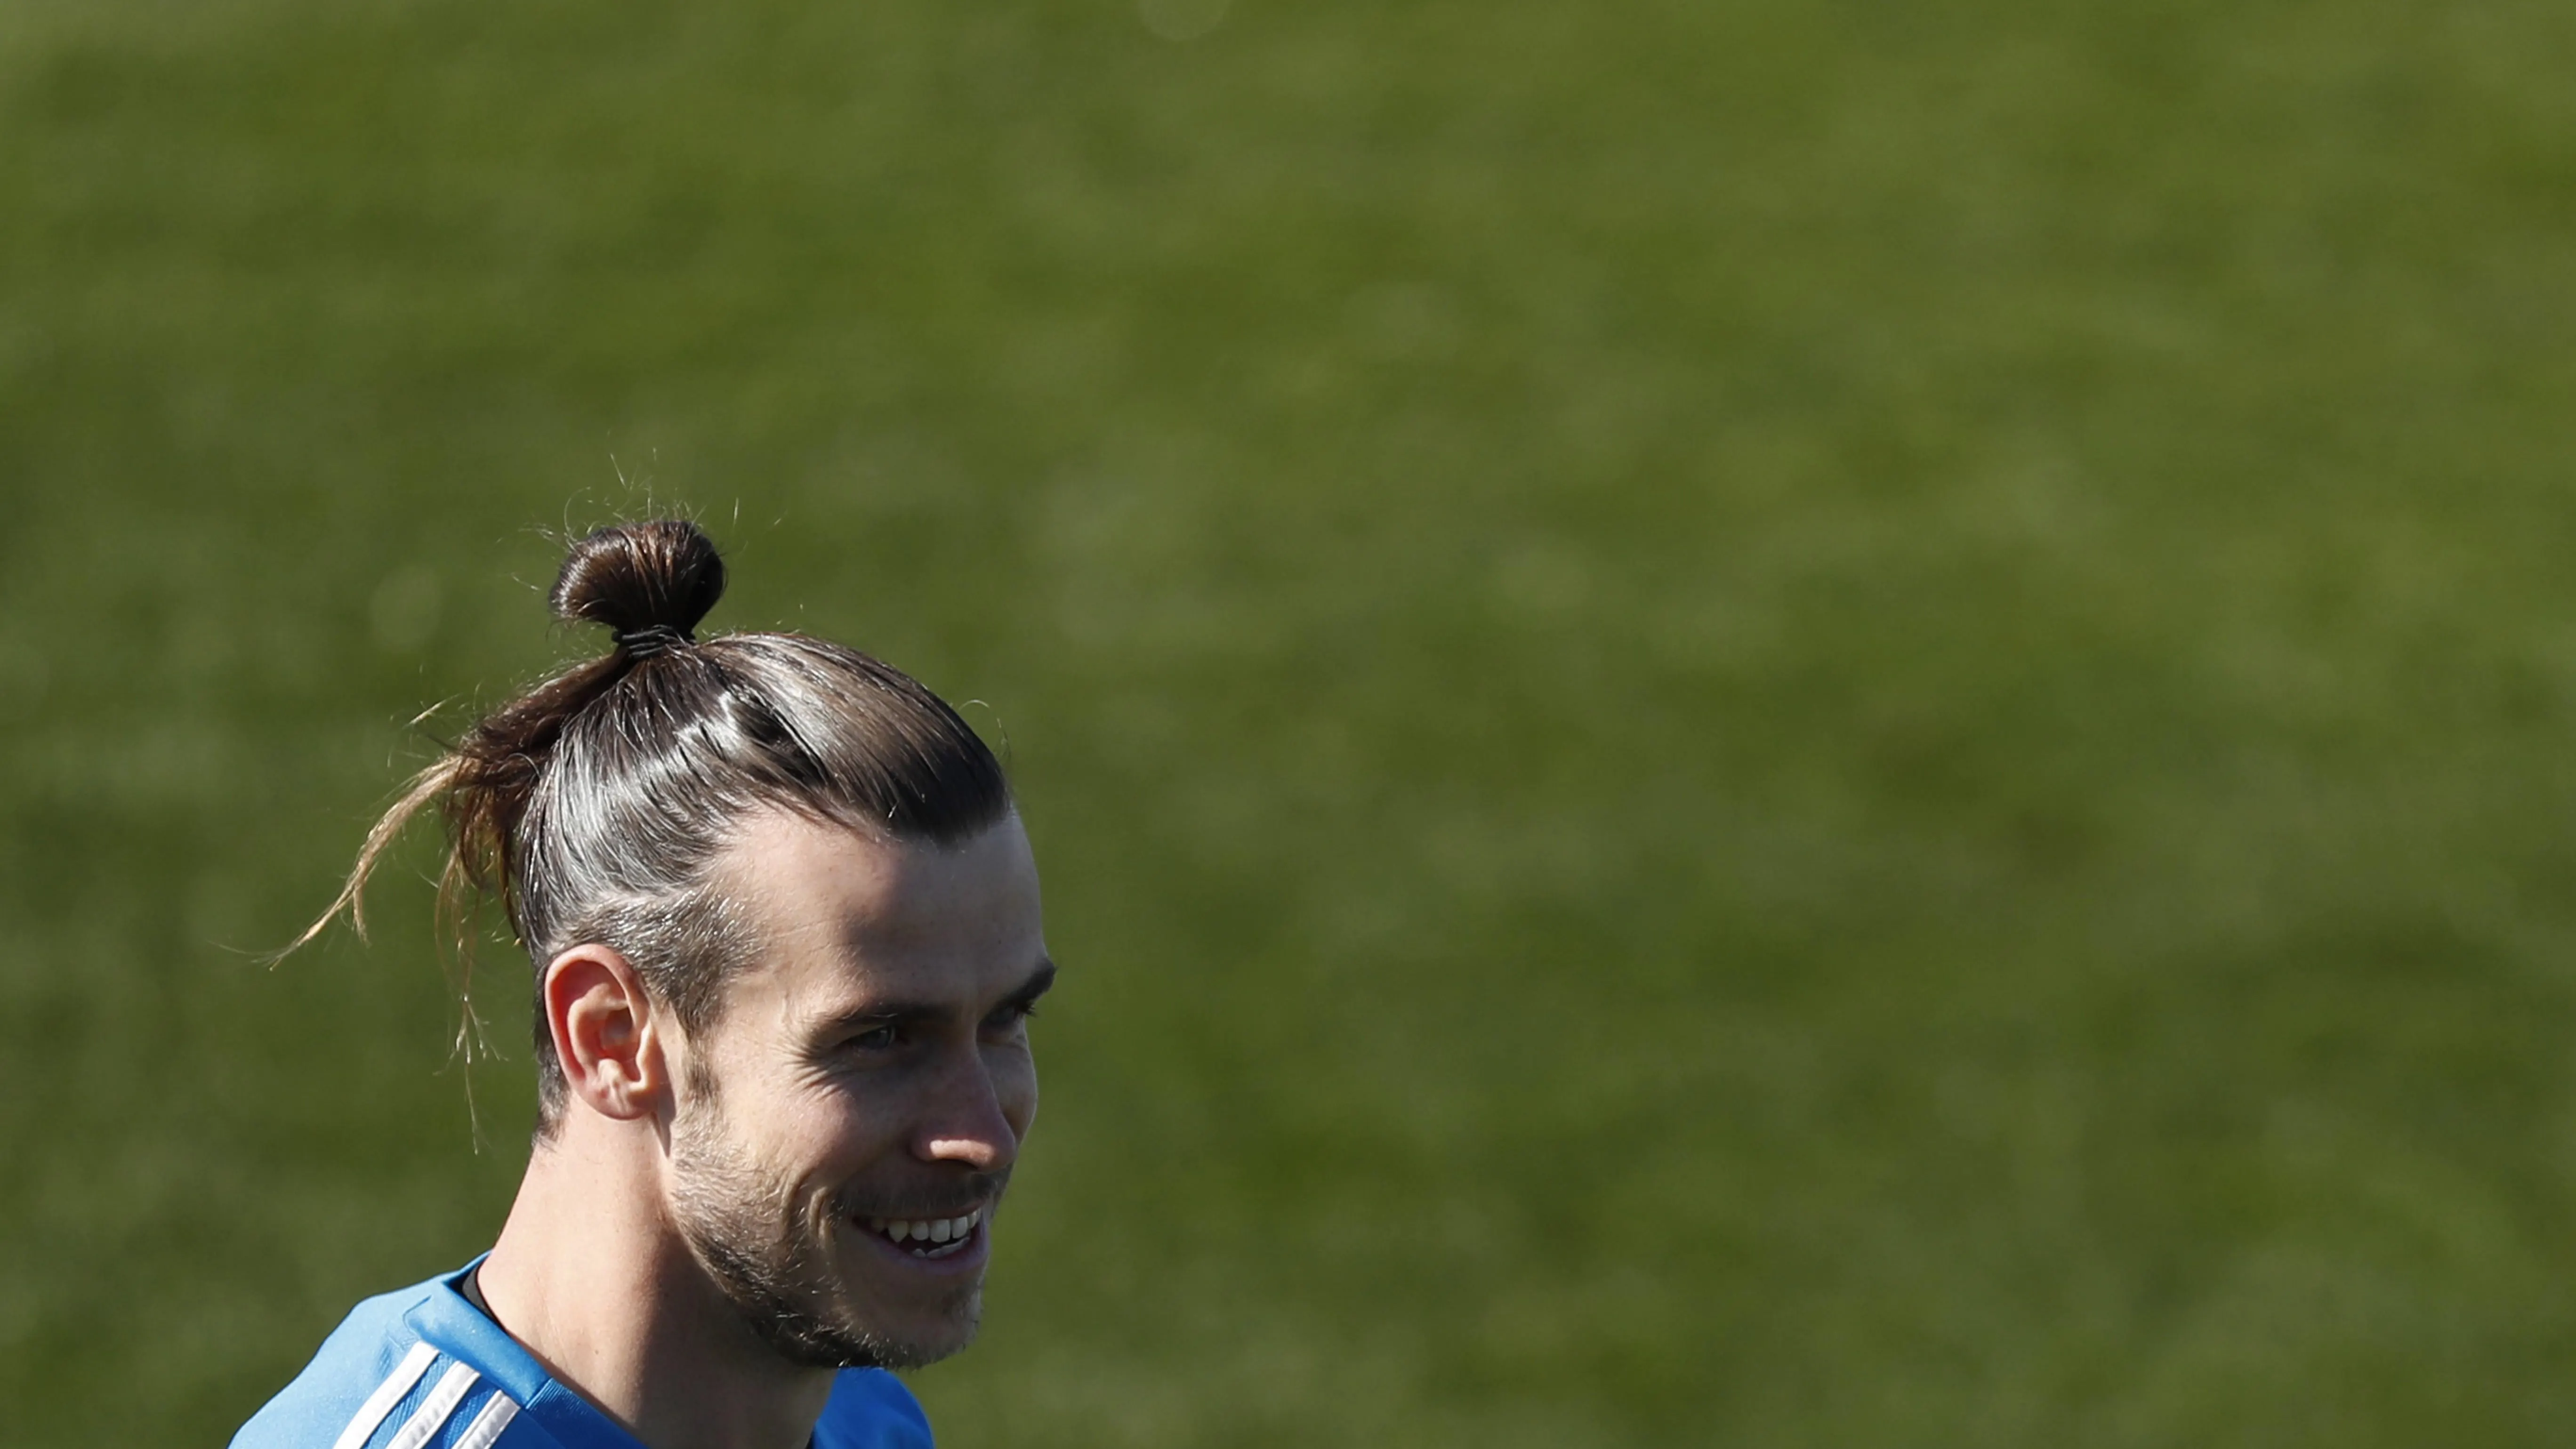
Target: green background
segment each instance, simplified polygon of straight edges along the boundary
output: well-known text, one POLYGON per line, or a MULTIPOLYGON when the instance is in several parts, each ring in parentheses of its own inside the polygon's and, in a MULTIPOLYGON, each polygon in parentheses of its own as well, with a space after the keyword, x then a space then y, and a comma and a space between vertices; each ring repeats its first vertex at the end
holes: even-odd
POLYGON ((715 626, 811 628, 911 668, 1006 746, 1039 847, 1064 985, 1038 1025, 1047 1099, 1001 1239, 982 1345, 914 1380, 949 1445, 2545 1445, 2576 1439, 2576 570, 2576 8, 2548 3, 1630 0, 981 0, 685 5, 662 0, 9 0, 0 16, 0 1431, 9 1446, 219 1444, 360 1295, 427 1276, 486 1245, 513 1188, 529 1111, 520 964, 488 957, 481 1005, 508 1060, 458 1069, 418 840, 377 894, 378 936, 258 964, 322 904, 389 789, 476 705, 599 643, 544 620, 559 531, 684 502, 728 545, 737 583, 715 626))

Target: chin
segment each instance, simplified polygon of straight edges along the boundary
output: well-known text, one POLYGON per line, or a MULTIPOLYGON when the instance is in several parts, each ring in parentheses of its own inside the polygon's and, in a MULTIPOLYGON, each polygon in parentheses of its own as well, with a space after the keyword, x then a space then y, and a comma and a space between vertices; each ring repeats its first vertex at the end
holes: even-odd
POLYGON ((974 1327, 970 1324, 961 1331, 880 1341, 870 1356, 870 1366, 907 1370, 921 1368, 948 1358, 968 1347, 976 1336, 974 1327))
POLYGON ((842 1338, 866 1344, 873 1366, 908 1369, 926 1366, 956 1354, 974 1343, 980 1326, 981 1293, 979 1284, 962 1285, 940 1295, 936 1301, 918 1305, 908 1312, 886 1311, 881 1299, 875 1311, 858 1310, 842 1320, 850 1327, 842 1338))
POLYGON ((971 1306, 963 1318, 892 1326, 881 1320, 864 1323, 842 1314, 799 1313, 772 1303, 744 1313, 745 1321, 782 1357, 802 1367, 832 1369, 859 1368, 914 1369, 938 1362, 966 1348, 976 1336, 977 1325, 971 1306))

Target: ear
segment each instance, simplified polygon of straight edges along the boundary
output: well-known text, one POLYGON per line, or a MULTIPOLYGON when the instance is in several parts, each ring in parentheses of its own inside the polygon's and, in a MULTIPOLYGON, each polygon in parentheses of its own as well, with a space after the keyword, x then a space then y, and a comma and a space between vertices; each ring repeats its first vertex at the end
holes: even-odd
POLYGON ((538 995, 570 1096, 605 1117, 623 1121, 649 1117, 670 1106, 668 1069, 652 1005, 639 974, 622 954, 604 944, 588 943, 570 948, 547 963, 538 995))

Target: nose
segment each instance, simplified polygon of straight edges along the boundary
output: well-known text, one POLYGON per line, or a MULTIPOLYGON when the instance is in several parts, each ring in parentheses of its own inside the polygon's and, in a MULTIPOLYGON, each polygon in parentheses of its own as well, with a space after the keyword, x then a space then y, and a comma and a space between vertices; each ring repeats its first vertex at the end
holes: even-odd
POLYGON ((981 1052, 967 1052, 938 1082, 916 1135, 914 1154, 927 1163, 953 1163, 980 1173, 1007 1169, 1015 1162, 1021 1131, 1004 1103, 1011 1085, 1000 1080, 981 1052))

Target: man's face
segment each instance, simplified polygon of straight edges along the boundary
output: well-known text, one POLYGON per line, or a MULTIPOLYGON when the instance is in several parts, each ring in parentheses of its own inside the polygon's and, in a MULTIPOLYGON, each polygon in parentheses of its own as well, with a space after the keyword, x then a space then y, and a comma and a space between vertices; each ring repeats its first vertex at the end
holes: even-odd
POLYGON ((774 813, 756 819, 718 865, 716 885, 743 904, 761 953, 728 987, 720 1017, 702 1039, 688 1042, 668 1165, 672 1218, 696 1255, 756 1330, 791 1360, 814 1366, 926 1364, 963 1348, 975 1334, 992 1215, 1037 1104, 1026 1017, 1055 974, 1043 944, 1036 870, 1016 816, 953 849, 875 841, 847 829, 774 813))

